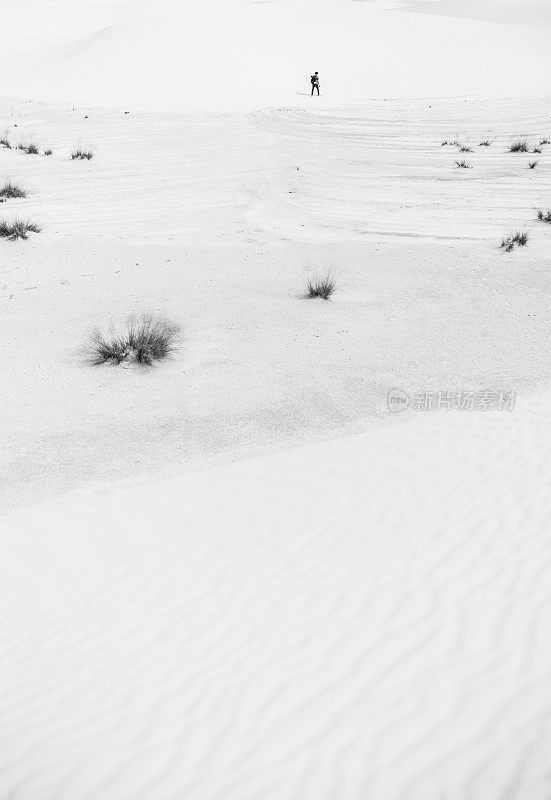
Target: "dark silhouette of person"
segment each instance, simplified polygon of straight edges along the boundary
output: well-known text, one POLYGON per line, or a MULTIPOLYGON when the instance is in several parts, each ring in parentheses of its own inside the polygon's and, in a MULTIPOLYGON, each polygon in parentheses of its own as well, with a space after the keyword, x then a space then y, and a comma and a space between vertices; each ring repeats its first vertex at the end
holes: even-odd
POLYGON ((319 80, 319 76, 317 70, 311 77, 311 96, 313 96, 314 92, 316 89, 318 97, 320 95, 319 80))

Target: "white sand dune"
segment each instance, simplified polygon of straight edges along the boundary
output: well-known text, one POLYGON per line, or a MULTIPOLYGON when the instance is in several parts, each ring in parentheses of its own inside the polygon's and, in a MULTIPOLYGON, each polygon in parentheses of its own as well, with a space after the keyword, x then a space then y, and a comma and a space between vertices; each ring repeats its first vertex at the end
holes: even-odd
POLYGON ((1 384, 0 464, 5 490, 0 501, 2 511, 71 491, 176 469, 189 469, 267 451, 286 443, 364 430, 386 418, 387 389, 525 388, 550 377, 548 358, 550 240, 546 226, 535 221, 535 208, 549 205, 551 150, 545 147, 537 171, 526 168, 530 156, 506 152, 514 136, 527 136, 534 144, 551 131, 539 101, 407 102, 330 112, 273 111, 227 118, 87 112, 24 104, 15 114, 7 103, 3 107, 13 143, 28 135, 55 149, 52 157, 29 157, 16 150, 0 150, 1 171, 30 190, 29 198, 1 205, 3 216, 24 215, 43 224, 44 232, 24 243, 2 244, 4 267, 0 287, 6 331, 5 380, 1 384), (80 351, 92 327, 120 323, 129 312, 145 309, 161 312, 184 325, 184 347, 173 361, 152 373, 89 370, 80 351), (331 304, 307 304, 301 297, 308 276, 328 271, 335 272, 339 288, 331 304), (503 235, 526 225, 531 235, 530 247, 507 257, 497 248, 503 235), (443 148, 440 141, 458 135, 473 146, 469 173, 455 168, 456 148, 443 148), (92 141, 96 154, 92 163, 73 163, 68 156, 72 145, 92 141), (477 147, 481 137, 494 138, 492 148, 477 147))
POLYGON ((551 139, 548 5, 536 0, 322 1, 88 2, 84 0, 0 0, 0 75, 0 134, 54 149, 49 158, 0 147, 0 180, 11 178, 28 189, 28 197, 0 204, 0 219, 23 215, 44 227, 26 242, 0 242, 0 308, 2 352, 0 451, 0 800, 468 800, 549 800, 551 739, 550 518, 549 358, 551 227, 535 221, 535 209, 551 207, 551 146, 536 155, 508 153, 513 138, 551 139), (119 324, 129 312, 159 312, 184 325, 182 348, 153 370, 90 367, 82 350, 92 327, 119 324), (408 391, 515 390, 518 406, 511 412, 387 412, 386 397, 392 387, 408 391), (330 303, 303 300, 306 277, 334 272, 338 287, 330 303), (530 246, 506 256, 498 248, 502 236, 526 225, 530 246), (457 148, 440 146, 443 139, 462 141, 472 170, 456 169, 457 148), (315 68, 322 73, 322 98, 309 98, 308 77, 315 68), (92 146, 92 162, 71 162, 71 148, 92 146))
POLYGON ((49 797, 64 800, 148 798, 315 800, 381 798, 385 800, 547 800, 550 791, 551 701, 550 563, 548 546, 551 440, 547 421, 551 399, 545 392, 510 412, 430 414, 406 425, 258 459, 85 500, 65 501, 10 518, 1 537, 2 591, 0 783, 4 797, 22 800, 49 797))
POLYGON ((551 8, 547 0, 426 0, 423 4, 413 3, 409 10, 421 11, 427 13, 490 22, 497 24, 532 25, 551 24, 551 8))
POLYGON ((147 105, 159 108, 208 109, 262 108, 277 105, 305 106, 309 74, 315 69, 322 71, 323 104, 330 106, 372 98, 391 97, 429 97, 478 94, 508 96, 536 95, 548 91, 548 76, 551 63, 548 27, 541 27, 542 15, 521 0, 507 3, 507 15, 528 24, 502 26, 497 5, 485 5, 484 20, 449 18, 461 4, 420 6, 432 14, 412 13, 400 3, 304 0, 259 3, 245 0, 230 2, 132 2, 118 5, 46 5, 35 2, 23 6, 9 1, 2 10, 7 23, 0 36, 12 49, 10 31, 32 29, 44 17, 51 17, 44 30, 52 29, 52 21, 60 19, 64 40, 0 60, 4 93, 63 102, 121 106, 147 105))

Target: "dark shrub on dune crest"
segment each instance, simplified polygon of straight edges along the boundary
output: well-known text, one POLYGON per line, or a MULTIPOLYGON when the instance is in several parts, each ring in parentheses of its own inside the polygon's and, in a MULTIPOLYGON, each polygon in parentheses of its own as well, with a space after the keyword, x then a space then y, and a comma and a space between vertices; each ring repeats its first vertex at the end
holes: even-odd
POLYGON ((125 362, 132 362, 147 366, 152 366, 154 362, 161 361, 167 358, 177 349, 180 335, 180 327, 174 323, 161 317, 149 314, 143 314, 129 318, 125 332, 120 335, 106 336, 96 329, 92 333, 91 341, 89 349, 93 365, 99 365, 107 363, 118 364, 125 362))

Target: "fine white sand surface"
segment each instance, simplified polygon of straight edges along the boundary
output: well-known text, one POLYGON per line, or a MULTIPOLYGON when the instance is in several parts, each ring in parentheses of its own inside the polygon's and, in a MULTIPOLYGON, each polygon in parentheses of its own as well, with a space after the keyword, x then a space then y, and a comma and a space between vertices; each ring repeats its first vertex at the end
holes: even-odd
POLYGON ((316 68, 321 74, 323 99, 318 105, 330 106, 371 98, 467 95, 532 96, 549 92, 548 77, 551 65, 549 15, 540 4, 524 0, 499 0, 471 3, 465 0, 443 0, 433 3, 344 0, 276 0, 270 3, 247 0, 144 0, 122 3, 86 3, 2 0, 1 65, 3 93, 75 104, 81 101, 101 105, 214 110, 289 105, 304 107, 310 92, 309 76, 316 68))
POLYGON ((523 399, 514 412, 444 412, 419 416, 410 423, 141 486, 58 503, 10 517, 0 541, 2 630, 0 672, 3 741, 0 750, 0 781, 5 797, 27 800, 43 797, 71 800, 141 798, 349 800, 368 798, 431 800, 547 800, 550 792, 549 755, 551 744, 551 633, 549 531, 550 396, 548 392, 523 399))
POLYGON ((549 4, 535 0, 338 0, 88 2, 84 0, 0 0, 0 139, 0 189, 8 178, 25 189, 28 196, 0 202, 0 221, 22 217, 42 227, 26 241, 0 241, 0 317, 2 349, 0 392, 0 800, 461 800, 547 800, 551 797, 550 460, 551 227, 535 215, 551 207, 551 149, 550 36, 549 4), (155 367, 90 365, 90 331, 118 331, 129 314, 158 313, 182 326, 180 347, 155 367), (423 399, 471 393, 477 398, 512 397, 505 410, 422 409, 423 399), (307 280, 329 274, 337 283, 330 301, 304 299, 307 280), (499 243, 517 230, 529 233, 528 246, 504 254, 499 243), (406 411, 391 413, 387 401, 391 389, 412 399, 406 411), (309 75, 320 70, 322 97, 310 98, 309 75), (75 147, 91 148, 92 161, 71 160, 75 147), (530 152, 508 152, 517 139, 527 140, 530 152), (16 148, 34 141, 38 156, 16 148))

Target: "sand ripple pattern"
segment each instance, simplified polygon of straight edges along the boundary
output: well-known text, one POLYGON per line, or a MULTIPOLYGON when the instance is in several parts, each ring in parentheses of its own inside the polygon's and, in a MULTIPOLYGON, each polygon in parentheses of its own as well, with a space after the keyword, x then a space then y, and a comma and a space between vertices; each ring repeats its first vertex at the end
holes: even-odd
POLYGON ((435 415, 372 433, 310 446, 120 492, 58 503, 6 519, 1 539, 0 656, 0 795, 3 800, 330 800, 549 800, 551 731, 551 588, 548 395, 511 414, 435 415))

